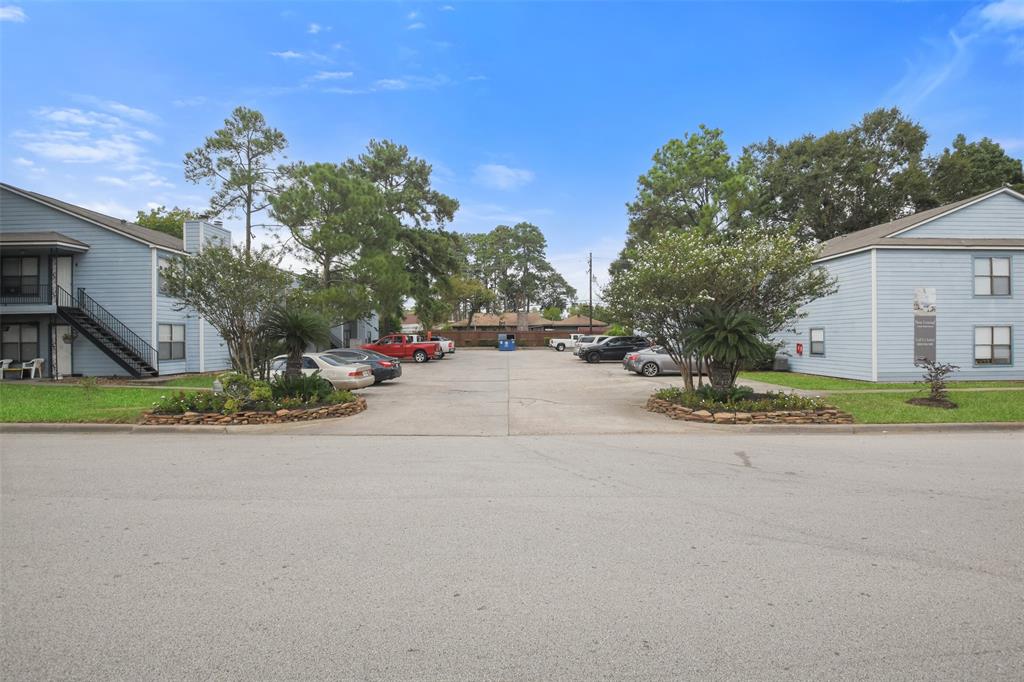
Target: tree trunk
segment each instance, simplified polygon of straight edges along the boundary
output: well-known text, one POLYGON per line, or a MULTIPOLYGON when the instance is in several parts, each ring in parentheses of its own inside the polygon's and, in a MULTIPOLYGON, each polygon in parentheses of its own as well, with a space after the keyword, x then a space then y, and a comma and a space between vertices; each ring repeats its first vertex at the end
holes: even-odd
POLYGON ((285 375, 288 377, 296 377, 302 375, 302 353, 295 354, 289 353, 286 364, 286 368, 285 375))

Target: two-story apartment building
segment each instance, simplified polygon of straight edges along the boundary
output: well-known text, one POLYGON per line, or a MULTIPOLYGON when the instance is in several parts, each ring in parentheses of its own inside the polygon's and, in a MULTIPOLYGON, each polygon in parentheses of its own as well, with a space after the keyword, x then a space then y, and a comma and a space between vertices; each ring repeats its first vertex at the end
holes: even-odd
POLYGON ((871 381, 919 381, 922 370, 914 365, 917 358, 924 357, 960 366, 953 379, 1024 379, 1024 196, 1005 187, 984 194, 826 241, 817 260, 837 280, 837 292, 808 304, 795 329, 777 337, 793 371, 871 381))
POLYGON ((175 300, 164 293, 159 270, 172 258, 188 256, 211 244, 230 245, 230 232, 207 221, 185 222, 183 239, 0 182, 0 356, 15 363, 44 358, 44 376, 76 375, 97 376, 148 376, 227 369, 230 365, 228 349, 216 330, 193 311, 176 309, 175 300))

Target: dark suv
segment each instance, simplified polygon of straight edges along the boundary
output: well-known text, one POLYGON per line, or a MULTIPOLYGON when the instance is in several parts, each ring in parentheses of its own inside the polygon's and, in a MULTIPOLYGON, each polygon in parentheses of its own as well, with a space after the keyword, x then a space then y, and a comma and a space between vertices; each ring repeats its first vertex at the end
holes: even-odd
POLYGON ((596 363, 605 360, 614 360, 621 361, 628 353, 647 348, 651 346, 651 342, 644 337, 634 336, 619 336, 610 338, 599 344, 593 345, 581 350, 580 356, 590 363, 596 363))

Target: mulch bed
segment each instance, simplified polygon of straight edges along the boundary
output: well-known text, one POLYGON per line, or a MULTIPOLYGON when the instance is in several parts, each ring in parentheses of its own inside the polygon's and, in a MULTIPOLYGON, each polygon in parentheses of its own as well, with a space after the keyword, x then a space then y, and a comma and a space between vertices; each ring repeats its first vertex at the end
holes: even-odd
POLYGON ((934 407, 946 409, 955 409, 959 406, 950 400, 944 399, 935 400, 929 397, 917 397, 906 400, 906 403, 913 405, 929 407, 934 407))
POLYGON ((156 414, 152 412, 143 413, 141 425, 204 425, 219 426, 288 423, 343 417, 360 413, 367 408, 366 400, 360 396, 353 402, 301 409, 280 409, 275 412, 255 411, 244 411, 231 414, 187 412, 183 414, 156 414))

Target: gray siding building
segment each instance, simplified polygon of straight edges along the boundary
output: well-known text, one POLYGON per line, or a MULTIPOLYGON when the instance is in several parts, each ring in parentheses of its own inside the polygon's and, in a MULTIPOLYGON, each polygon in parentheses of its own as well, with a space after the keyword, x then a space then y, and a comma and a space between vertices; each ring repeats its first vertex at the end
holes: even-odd
POLYGON ((929 357, 960 366, 954 380, 1024 379, 1024 196, 1006 187, 824 242, 818 261, 837 281, 837 292, 807 305, 795 328, 778 336, 792 371, 870 381, 919 381, 922 370, 914 365, 917 357, 929 357))
POLYGON ((230 232, 219 226, 201 220, 184 224, 184 240, 0 182, 0 328, 2 332, 1 357, 15 364, 37 358, 44 359, 44 376, 76 375, 97 376, 146 376, 227 369, 231 365, 227 347, 216 331, 193 311, 176 309, 175 301, 161 290, 159 268, 171 259, 195 254, 210 244, 230 245, 230 232))

